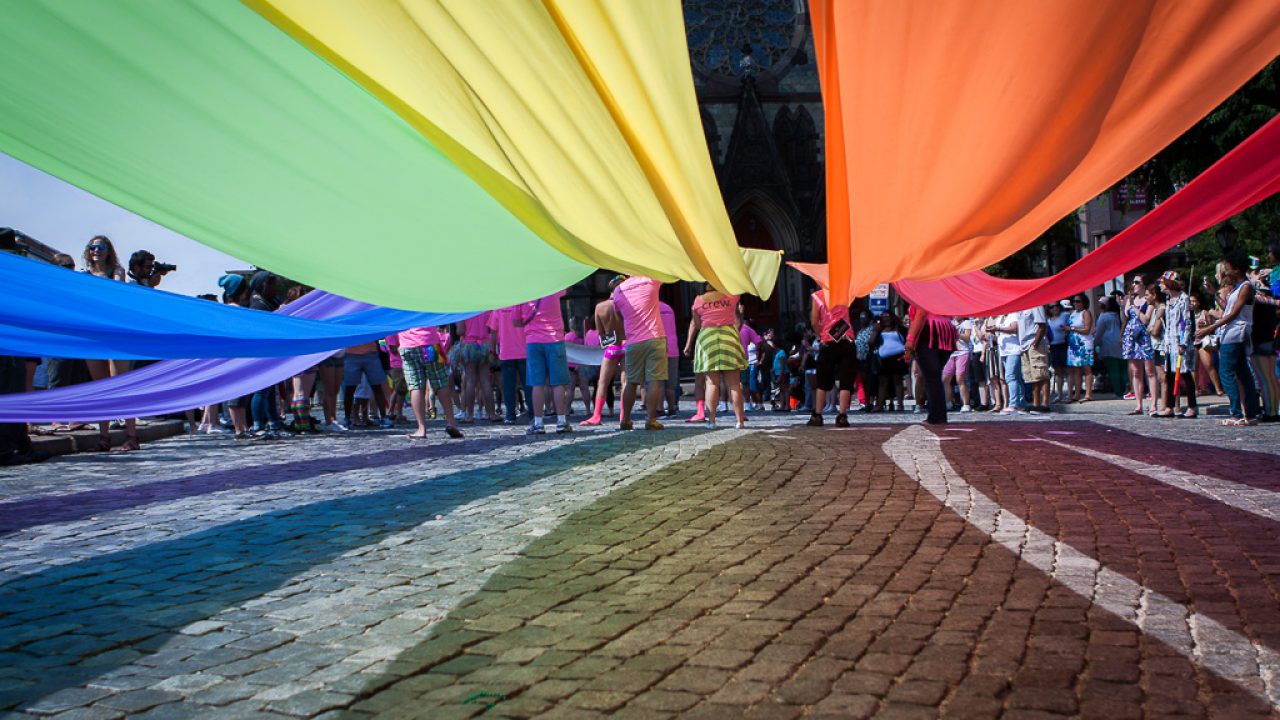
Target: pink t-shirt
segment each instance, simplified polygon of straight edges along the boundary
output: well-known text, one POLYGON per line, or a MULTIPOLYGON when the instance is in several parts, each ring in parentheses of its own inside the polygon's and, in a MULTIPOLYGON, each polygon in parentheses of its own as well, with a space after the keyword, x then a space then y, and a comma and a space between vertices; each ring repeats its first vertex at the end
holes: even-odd
POLYGON ((390 368, 403 368, 403 363, 400 357, 398 350, 400 343, 398 334, 394 334, 386 337, 385 342, 389 352, 390 368))
POLYGON ((518 305, 491 311, 489 323, 489 328, 497 331, 498 339, 498 354, 500 360, 514 360, 525 359, 527 355, 525 336, 522 328, 514 324, 522 306, 518 305))
POLYGON ((813 293, 811 297, 814 305, 817 309, 820 337, 821 342, 831 342, 833 338, 830 333, 831 328, 843 319, 847 325, 849 321, 849 313, 848 306, 842 305, 832 308, 828 307, 823 291, 819 290, 813 293))
POLYGON ((521 306, 521 317, 525 320, 524 335, 526 343, 554 343, 564 340, 564 323, 561 311, 561 299, 566 293, 562 290, 521 306))
POLYGON ((651 278, 643 276, 632 276, 623 282, 614 289, 611 298, 617 311, 622 318, 627 344, 634 344, 665 336, 658 306, 658 293, 661 283, 651 278))
POLYGON ((594 329, 586 330, 583 341, 583 344, 590 347, 594 347, 599 346, 600 338, 598 331, 594 329))
POLYGON ((484 344, 488 342, 490 336, 489 323, 490 316, 492 311, 486 311, 464 321, 463 324, 463 342, 471 343, 484 344))
POLYGON ((664 302, 660 302, 659 306, 662 323, 667 342, 667 355, 669 358, 678 357, 680 353, 677 346, 677 331, 674 311, 669 305, 664 302))
POLYGON ((736 309, 739 303, 739 295, 727 295, 717 292, 711 292, 700 296, 694 300, 693 311, 699 316, 701 327, 713 327, 732 326, 737 322, 736 309))
POLYGON ((439 346, 441 350, 447 350, 445 335, 441 332, 439 327, 426 327, 407 330, 399 333, 399 345, 404 348, 423 347, 434 345, 439 346))

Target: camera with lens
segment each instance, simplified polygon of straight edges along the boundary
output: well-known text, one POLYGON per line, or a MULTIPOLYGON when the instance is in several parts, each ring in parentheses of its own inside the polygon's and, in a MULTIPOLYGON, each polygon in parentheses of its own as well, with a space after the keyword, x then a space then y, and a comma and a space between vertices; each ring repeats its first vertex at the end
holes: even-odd
POLYGON ((174 271, 178 269, 177 265, 158 262, 153 263, 152 275, 162 275, 174 271))

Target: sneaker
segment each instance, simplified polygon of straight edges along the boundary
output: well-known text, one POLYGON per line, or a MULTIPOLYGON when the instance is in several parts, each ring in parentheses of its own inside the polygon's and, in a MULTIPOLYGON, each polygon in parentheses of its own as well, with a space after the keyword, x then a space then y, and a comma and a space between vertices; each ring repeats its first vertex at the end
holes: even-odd
POLYGON ((274 441, 279 437, 276 433, 270 430, 263 430, 251 436, 253 440, 262 441, 274 441))
POLYGON ((647 420, 645 424, 645 430, 651 431, 664 430, 665 426, 660 422, 656 420, 647 420))
POLYGON ((746 423, 743 421, 737 421, 735 425, 735 429, 742 430, 746 428, 746 423))
POLYGON ((725 413, 729 411, 728 406, 726 402, 721 401, 717 408, 717 412, 721 413, 725 413))
POLYGON ((1134 393, 1130 392, 1131 393, 1126 393, 1123 397, 1123 399, 1128 400, 1132 400, 1136 397, 1134 393))
POLYGON ((837 427, 846 428, 850 426, 847 415, 845 413, 841 413, 836 416, 835 423, 837 427))
POLYGON ((379 426, 383 429, 390 429, 394 428, 395 424, 393 420, 389 417, 384 417, 378 422, 379 426))
POLYGON ((923 408, 919 405, 918 404, 913 406, 913 411, 912 409, 913 414, 918 414, 923 412, 923 408))
POLYGON ((245 441, 253 439, 254 436, 247 432, 240 432, 234 434, 234 439, 238 441, 245 441))
POLYGON ((573 432, 572 426, 566 421, 557 425, 555 430, 556 434, 564 434, 573 432))
POLYGON ((541 425, 536 425, 531 424, 527 428, 525 432, 526 435, 536 435, 545 434, 545 427, 541 425))
POLYGON ((332 423, 327 423, 321 426, 321 430, 328 433, 344 433, 348 431, 346 427, 340 423, 336 422, 330 422, 332 423))
POLYGON ((973 412, 973 408, 969 405, 963 405, 959 412, 964 413, 969 413, 973 412))
POLYGON ((818 427, 822 426, 824 422, 822 415, 817 413, 813 413, 810 417, 806 424, 807 426, 814 427, 818 427))
POLYGON ((462 432, 456 427, 452 426, 447 426, 445 430, 447 436, 452 439, 460 439, 464 437, 462 432))

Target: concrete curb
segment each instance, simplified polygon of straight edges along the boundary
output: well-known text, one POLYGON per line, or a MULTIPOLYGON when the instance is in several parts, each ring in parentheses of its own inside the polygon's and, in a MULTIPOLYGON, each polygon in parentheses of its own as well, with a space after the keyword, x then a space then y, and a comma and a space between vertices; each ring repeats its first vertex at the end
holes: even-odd
MULTIPOLYGON (((99 432, 95 429, 47 436, 31 436, 33 449, 55 455, 63 455, 94 450, 97 446, 99 432)), ((179 420, 161 420, 138 424, 137 432, 140 443, 144 444, 164 438, 182 434, 186 431, 184 422, 179 420)), ((110 430, 112 446, 117 446, 123 443, 127 437, 125 429, 110 430)))

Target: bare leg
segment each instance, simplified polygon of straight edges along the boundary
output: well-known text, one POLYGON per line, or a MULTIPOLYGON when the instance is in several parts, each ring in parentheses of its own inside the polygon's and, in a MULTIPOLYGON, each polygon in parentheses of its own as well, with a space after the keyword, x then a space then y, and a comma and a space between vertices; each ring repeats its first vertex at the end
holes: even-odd
POLYGON ((705 405, 704 414, 706 419, 710 424, 714 425, 716 421, 716 414, 720 396, 719 383, 712 377, 710 382, 705 382, 706 374, 700 374, 699 377, 704 379, 704 383, 705 395, 704 399, 705 405))
POLYGON ((740 377, 735 373, 727 373, 725 379, 736 421, 740 427, 746 420, 744 404, 744 395, 740 377))
POLYGON ((472 419, 476 403, 476 394, 478 382, 478 375, 480 371, 478 363, 467 363, 462 366, 463 375, 462 406, 463 418, 472 419))
POLYGON ((412 389, 410 393, 410 402, 417 426, 416 432, 410 437, 425 438, 427 434, 425 422, 426 412, 426 404, 425 391, 422 389, 412 389))
POLYGON ((1142 412, 1143 408, 1143 401, 1145 393, 1143 387, 1143 374, 1142 361, 1138 360, 1129 360, 1129 371, 1130 381, 1135 399, 1135 412, 1142 412))
POLYGON ((631 414, 635 402, 638 389, 637 385, 625 382, 622 394, 622 405, 620 417, 620 424, 624 425, 631 422, 631 414))

